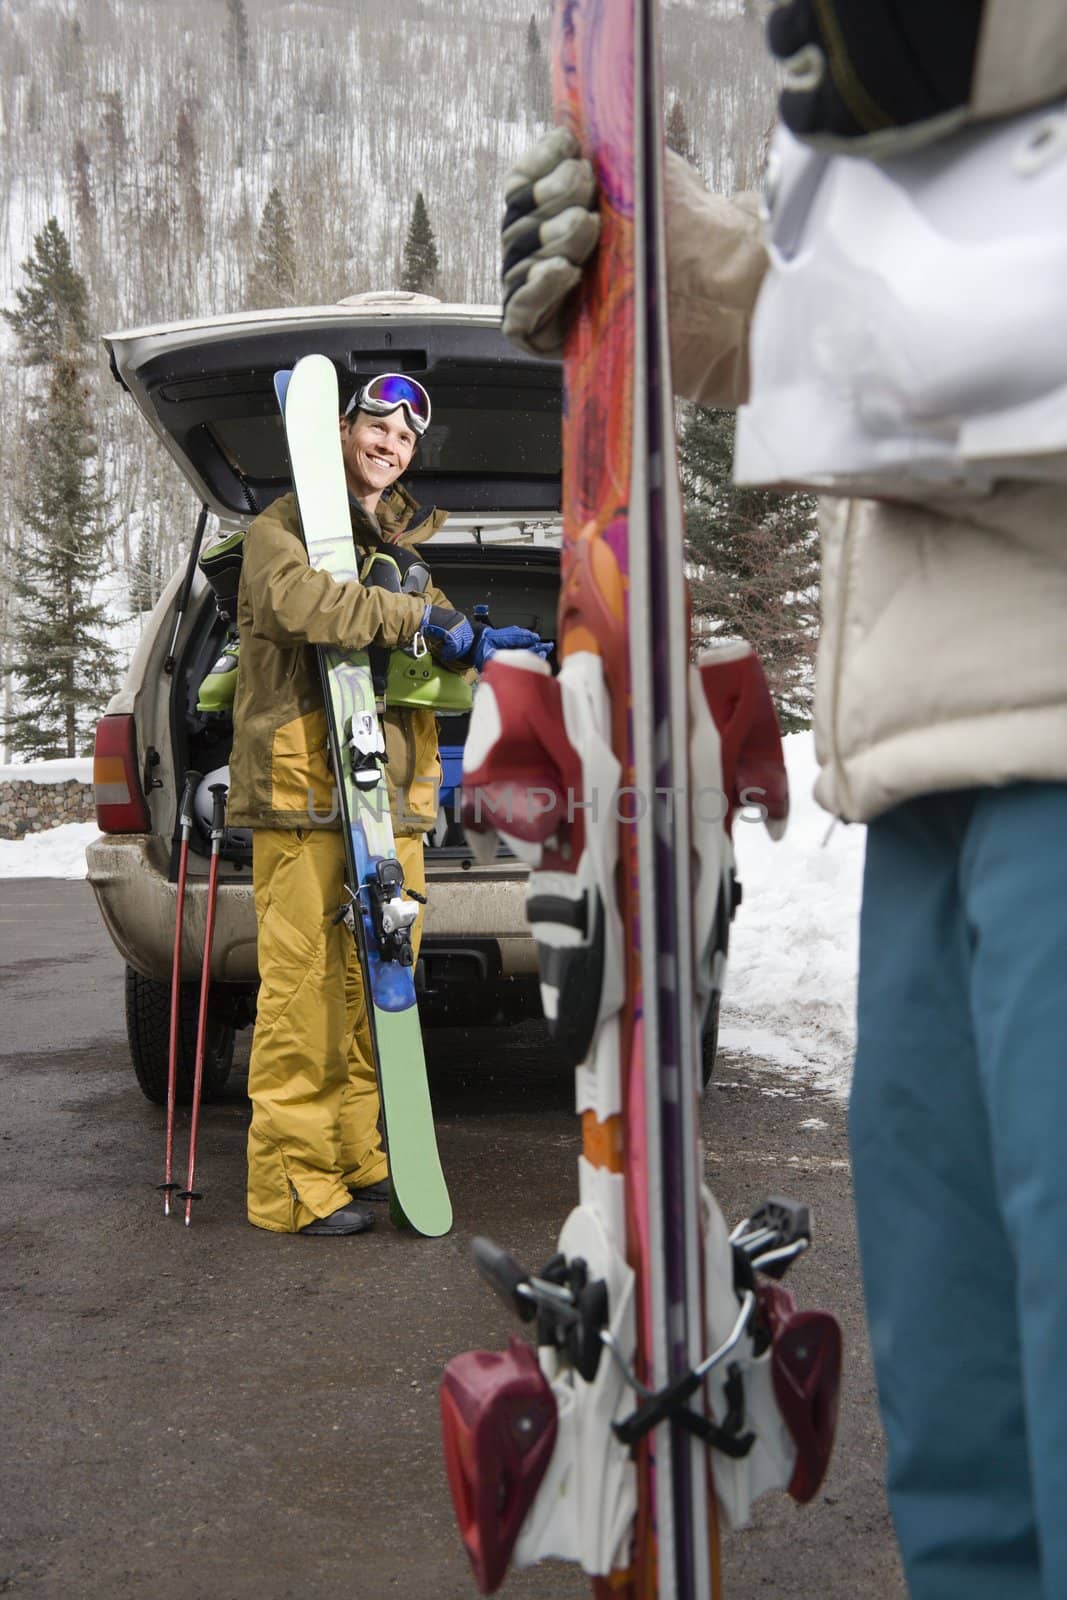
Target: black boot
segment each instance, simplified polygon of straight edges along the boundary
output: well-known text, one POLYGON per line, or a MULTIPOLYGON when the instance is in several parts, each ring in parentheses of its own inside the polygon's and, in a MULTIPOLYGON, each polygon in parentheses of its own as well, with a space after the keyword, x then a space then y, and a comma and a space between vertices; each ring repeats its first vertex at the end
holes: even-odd
POLYGON ((349 1191, 355 1201, 360 1203, 371 1202, 389 1202, 391 1195, 391 1187, 388 1179, 383 1179, 368 1185, 351 1187, 349 1191))
POLYGON ((351 1201, 326 1217, 317 1219, 297 1230, 302 1234, 325 1236, 341 1236, 359 1233, 369 1230, 373 1226, 374 1216, 370 1209, 354 1201, 351 1201))

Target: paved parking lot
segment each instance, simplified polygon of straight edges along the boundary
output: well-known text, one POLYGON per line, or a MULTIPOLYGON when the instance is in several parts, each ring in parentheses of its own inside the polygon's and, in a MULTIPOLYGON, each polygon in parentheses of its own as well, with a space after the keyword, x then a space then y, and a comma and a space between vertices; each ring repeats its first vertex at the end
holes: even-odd
MULTIPOLYGON (((4 1422, 0 1593, 69 1600, 388 1600, 456 1600, 476 1594, 452 1523, 437 1434, 436 1385, 444 1360, 464 1348, 502 1345, 512 1325, 467 1264, 469 1237, 489 1232, 531 1264, 546 1260, 575 1193, 576 1132, 570 1075, 553 1063, 540 1027, 429 1034, 442 1151, 458 1218, 453 1235, 437 1242, 402 1236, 383 1225, 370 1236, 332 1241, 265 1235, 244 1222, 242 1183, 246 1109, 240 1076, 224 1101, 205 1110, 198 1174, 204 1194, 191 1230, 161 1216, 162 1112, 141 1098, 125 1053, 121 969, 84 883, 0 882, 0 1113, 4 1422)), ((799 1192, 816 1209, 818 1247, 793 1277, 799 1301, 832 1305, 847 1329, 847 1389, 839 1448, 822 1494, 807 1510, 780 1499, 763 1503, 752 1531, 727 1539, 725 1565, 729 1600, 770 1596, 825 1600, 899 1600, 904 1595, 881 1488, 882 1448, 860 1311, 841 1105, 754 1064, 725 1060, 707 1098, 709 1174, 727 1214, 735 1217, 768 1192, 799 1192)), ((575 1570, 553 1564, 509 1577, 503 1594, 516 1600, 571 1600, 590 1591, 575 1570)))

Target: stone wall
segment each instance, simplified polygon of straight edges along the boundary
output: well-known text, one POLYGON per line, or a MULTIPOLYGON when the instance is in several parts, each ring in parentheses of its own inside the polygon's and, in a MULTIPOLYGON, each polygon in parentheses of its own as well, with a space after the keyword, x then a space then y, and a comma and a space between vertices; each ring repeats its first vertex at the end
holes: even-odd
POLYGON ((66 823, 93 821, 95 816, 93 786, 74 779, 61 783, 36 783, 27 779, 0 780, 0 838, 11 839, 66 823))

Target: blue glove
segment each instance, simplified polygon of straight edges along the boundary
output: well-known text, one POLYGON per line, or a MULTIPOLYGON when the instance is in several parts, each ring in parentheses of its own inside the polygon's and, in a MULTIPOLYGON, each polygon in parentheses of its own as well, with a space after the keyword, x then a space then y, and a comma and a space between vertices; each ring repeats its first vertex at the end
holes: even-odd
POLYGON ((456 661, 468 654, 474 643, 474 630, 470 621, 463 613, 451 608, 427 604, 424 610, 420 629, 435 657, 442 662, 456 661))
POLYGON ((480 672, 484 666, 499 650, 526 649, 545 660, 554 648, 554 641, 544 640, 534 631, 518 626, 508 626, 500 628, 486 627, 479 633, 474 649, 473 664, 480 672))

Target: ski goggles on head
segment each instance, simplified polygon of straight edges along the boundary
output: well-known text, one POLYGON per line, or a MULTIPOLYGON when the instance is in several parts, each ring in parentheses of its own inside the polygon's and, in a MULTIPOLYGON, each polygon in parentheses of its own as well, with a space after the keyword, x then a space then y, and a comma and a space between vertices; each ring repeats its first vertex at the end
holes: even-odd
POLYGON ((417 381, 402 374, 386 373, 372 378, 354 394, 344 412, 346 418, 361 410, 372 415, 383 416, 403 407, 411 426, 417 435, 422 436, 430 424, 431 406, 427 392, 417 381))

